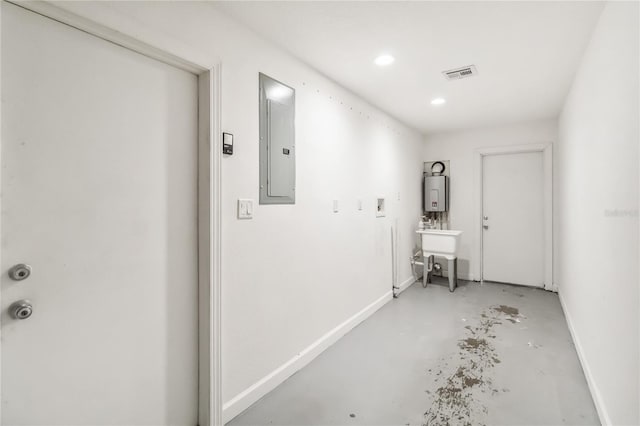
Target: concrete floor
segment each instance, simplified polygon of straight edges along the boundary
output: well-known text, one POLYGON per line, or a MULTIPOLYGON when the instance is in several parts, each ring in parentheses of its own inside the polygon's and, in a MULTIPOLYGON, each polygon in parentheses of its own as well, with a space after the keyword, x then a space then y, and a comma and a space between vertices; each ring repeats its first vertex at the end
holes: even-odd
POLYGON ((228 424, 233 426, 248 425, 597 425, 599 421, 556 294, 533 288, 487 283, 483 285, 461 281, 457 291, 449 293, 445 279, 436 278, 426 290, 418 282, 386 305, 307 366, 228 424))

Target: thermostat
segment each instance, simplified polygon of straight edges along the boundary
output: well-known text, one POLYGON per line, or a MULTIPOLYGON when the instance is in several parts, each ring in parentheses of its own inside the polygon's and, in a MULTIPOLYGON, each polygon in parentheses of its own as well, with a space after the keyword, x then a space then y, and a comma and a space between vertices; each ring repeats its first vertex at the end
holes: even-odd
POLYGON ((223 154, 233 155, 233 134, 227 133, 223 133, 223 154))

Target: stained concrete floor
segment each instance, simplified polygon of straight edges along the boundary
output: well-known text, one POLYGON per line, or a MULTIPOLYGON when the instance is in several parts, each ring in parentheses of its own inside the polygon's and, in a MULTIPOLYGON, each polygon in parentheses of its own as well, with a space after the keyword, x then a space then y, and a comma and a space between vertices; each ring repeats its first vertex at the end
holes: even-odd
POLYGON ((303 369, 229 423, 233 426, 246 425, 560 425, 597 425, 599 421, 556 294, 537 289, 502 284, 461 282, 457 291, 450 293, 444 280, 436 278, 436 282, 425 289, 417 282, 361 324, 303 369))

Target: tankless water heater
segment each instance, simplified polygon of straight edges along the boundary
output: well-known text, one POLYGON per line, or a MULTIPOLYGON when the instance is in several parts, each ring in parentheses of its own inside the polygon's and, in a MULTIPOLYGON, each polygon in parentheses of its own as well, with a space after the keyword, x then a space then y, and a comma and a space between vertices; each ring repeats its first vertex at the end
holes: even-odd
POLYGON ((443 212, 448 211, 449 192, 448 183, 448 176, 424 176, 424 212, 443 212))

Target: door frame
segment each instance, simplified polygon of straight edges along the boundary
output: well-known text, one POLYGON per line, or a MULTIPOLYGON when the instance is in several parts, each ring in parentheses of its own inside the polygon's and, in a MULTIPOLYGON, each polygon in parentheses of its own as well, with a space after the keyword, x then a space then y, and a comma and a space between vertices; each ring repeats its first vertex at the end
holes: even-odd
MULTIPOLYGON (((221 65, 219 61, 210 62, 202 60, 202 56, 192 52, 181 51, 175 54, 147 43, 134 37, 46 2, 15 2, 11 0, 0 0, 8 2, 125 48, 194 74, 198 79, 198 256, 198 325, 199 329, 198 350, 199 363, 198 374, 198 425, 203 426, 222 426, 221 379, 221 159, 221 65)), ((0 43, 1 39, 1 23, 0 19, 0 43)), ((3 90, 0 83, 0 95, 3 90)), ((2 124, 0 115, 0 129, 2 124)))
POLYGON ((543 154, 543 179, 544 215, 543 219, 544 225, 544 290, 558 292, 557 287, 553 281, 553 151, 551 142, 530 144, 494 147, 479 148, 474 151, 474 175, 475 179, 474 202, 474 227, 475 235, 473 252, 477 255, 474 267, 476 276, 480 277, 480 282, 484 282, 483 271, 483 234, 482 230, 483 180, 483 160, 484 156, 524 153, 534 153, 539 152, 543 154))

